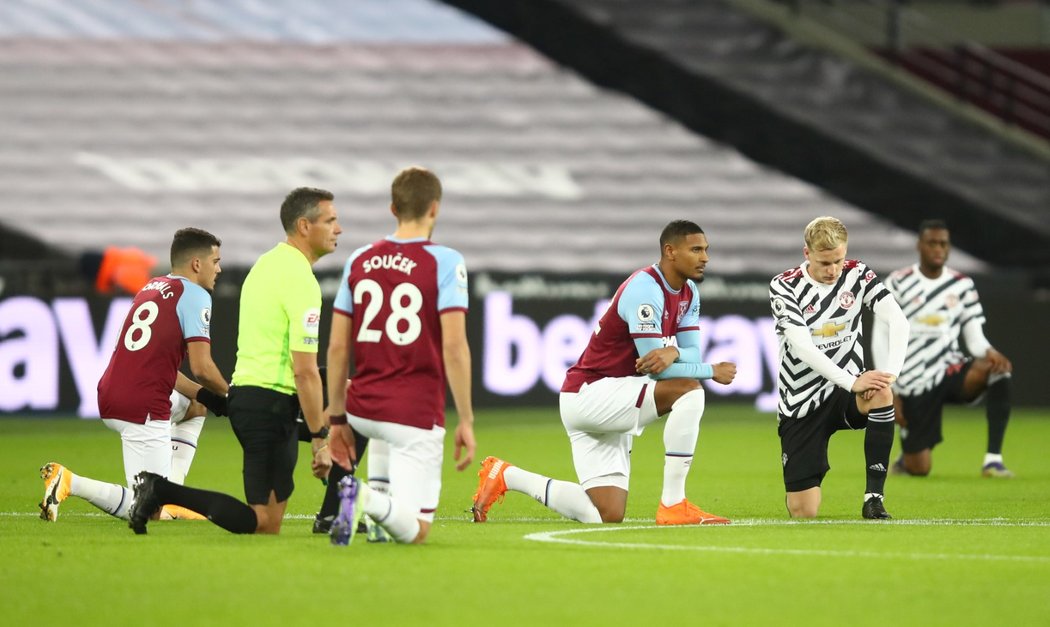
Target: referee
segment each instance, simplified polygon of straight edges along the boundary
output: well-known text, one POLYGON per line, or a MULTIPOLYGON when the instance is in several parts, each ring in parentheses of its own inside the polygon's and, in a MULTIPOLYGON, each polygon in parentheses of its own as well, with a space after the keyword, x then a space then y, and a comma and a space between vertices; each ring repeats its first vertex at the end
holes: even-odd
POLYGON ((246 500, 257 516, 257 533, 279 533, 287 502, 294 488, 293 473, 298 458, 297 417, 300 407, 310 430, 314 473, 321 478, 326 475, 331 464, 326 447, 327 428, 323 412, 322 386, 317 363, 321 292, 311 265, 336 249, 340 229, 331 191, 312 188, 297 188, 287 195, 279 212, 287 238, 259 258, 248 274, 241 290, 237 358, 229 395, 229 419, 243 450, 243 478, 246 500))

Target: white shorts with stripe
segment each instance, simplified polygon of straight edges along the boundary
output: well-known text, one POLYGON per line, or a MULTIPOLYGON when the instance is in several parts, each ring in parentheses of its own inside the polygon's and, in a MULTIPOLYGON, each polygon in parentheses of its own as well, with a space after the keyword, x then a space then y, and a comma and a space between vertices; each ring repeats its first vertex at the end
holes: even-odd
POLYGON ((167 420, 152 420, 147 416, 146 424, 139 424, 117 419, 103 418, 103 423, 110 429, 120 434, 122 441, 123 462, 126 476, 127 486, 132 489, 134 477, 141 471, 149 471, 164 477, 170 476, 172 455, 171 442, 171 423, 167 420))
POLYGON ((389 444, 389 469, 390 493, 394 499, 408 507, 410 511, 416 511, 418 519, 432 523, 440 497, 445 429, 437 426, 429 430, 393 423, 377 421, 348 414, 348 420, 354 429, 372 439, 381 440, 389 444))
POLYGON ((560 414, 571 443, 574 464, 580 484, 586 489, 602 486, 613 486, 628 490, 630 471, 630 455, 633 436, 641 434, 646 426, 658 419, 655 398, 655 381, 645 376, 606 378, 586 384, 576 393, 564 392, 560 395, 560 414))

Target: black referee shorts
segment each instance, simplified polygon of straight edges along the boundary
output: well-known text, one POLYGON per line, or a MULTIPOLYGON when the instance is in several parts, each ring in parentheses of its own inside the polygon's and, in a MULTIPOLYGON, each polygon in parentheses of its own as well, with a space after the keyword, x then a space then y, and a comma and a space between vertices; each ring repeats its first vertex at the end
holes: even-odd
POLYGON ((956 403, 965 402, 963 395, 963 387, 967 373, 973 365, 972 361, 950 365, 944 378, 937 386, 921 394, 910 396, 899 395, 901 402, 901 413, 908 426, 900 429, 902 449, 905 453, 918 453, 924 450, 933 448, 942 441, 943 406, 947 403, 956 403))
POLYGON ((298 455, 298 429, 296 419, 299 412, 298 396, 285 394, 265 388, 250 386, 230 387, 228 401, 230 423, 243 450, 243 479, 246 501, 254 506, 268 504, 271 491, 275 494, 277 502, 287 501, 294 489, 293 475, 298 455))
POLYGON ((867 418, 858 411, 854 393, 836 387, 829 398, 819 407, 804 417, 798 419, 780 415, 778 430, 781 441, 784 483, 787 492, 796 492, 819 486, 830 467, 828 459, 828 446, 830 438, 836 431, 844 429, 856 430, 866 428, 867 418))

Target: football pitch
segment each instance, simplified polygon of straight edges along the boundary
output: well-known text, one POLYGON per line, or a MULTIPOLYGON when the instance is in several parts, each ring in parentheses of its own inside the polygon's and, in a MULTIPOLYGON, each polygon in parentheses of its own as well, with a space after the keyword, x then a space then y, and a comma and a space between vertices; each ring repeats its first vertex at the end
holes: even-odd
MULTIPOLYGON (((37 469, 47 461, 59 461, 79 474, 120 483, 123 477, 119 439, 95 420, 1 418, 0 589, 4 625, 316 625, 337 623, 371 625, 568 625, 695 624, 1050 625, 1050 410, 1014 410, 1006 441, 1006 460, 1018 477, 1005 480, 982 479, 979 472, 986 434, 981 409, 946 409, 945 441, 936 451, 931 478, 888 477, 886 504, 893 521, 875 522, 860 519, 864 474, 861 433, 840 432, 833 439, 820 519, 793 523, 785 517, 775 420, 748 407, 712 401, 707 409, 686 495, 704 509, 733 519, 732 526, 658 528, 652 523, 662 480, 661 423, 635 440, 628 519, 623 525, 588 526, 564 520, 523 495, 511 493, 492 509, 486 524, 472 524, 468 510, 478 467, 457 474, 447 448, 442 502, 427 546, 368 545, 361 536, 349 547, 334 547, 310 530, 324 487, 309 475, 302 450, 296 488, 281 536, 233 536, 206 522, 152 522, 147 536, 135 536, 126 525, 74 497, 63 503, 56 523, 45 523, 36 516, 42 488, 37 469)), ((554 408, 478 411, 479 458, 496 454, 530 470, 575 481, 568 444, 554 408)), ((241 496, 240 450, 225 419, 208 419, 188 484, 241 496)))

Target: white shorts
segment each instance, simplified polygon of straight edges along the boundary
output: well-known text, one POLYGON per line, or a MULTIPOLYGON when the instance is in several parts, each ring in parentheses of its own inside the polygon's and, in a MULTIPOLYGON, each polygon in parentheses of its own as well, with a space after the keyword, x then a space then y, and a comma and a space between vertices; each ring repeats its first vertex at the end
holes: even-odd
POLYGON ((441 427, 426 430, 399 424, 372 420, 348 414, 348 421, 357 431, 370 438, 381 440, 389 444, 389 487, 392 497, 404 504, 412 511, 416 511, 419 520, 432 522, 439 503, 445 429, 441 427))
POLYGON ((186 418, 186 414, 190 405, 190 399, 177 391, 173 390, 170 397, 171 410, 170 413, 170 423, 177 424, 186 418))
POLYGON ((116 419, 103 418, 103 423, 110 429, 121 434, 123 457, 127 486, 133 489, 134 477, 141 471, 150 471, 166 478, 170 476, 172 452, 171 445, 171 424, 168 420, 160 421, 149 420, 148 416, 146 424, 139 424, 116 419))
POLYGON ((614 486, 627 490, 630 473, 630 455, 633 436, 641 434, 645 427, 659 418, 655 401, 655 381, 645 376, 606 378, 585 385, 576 393, 561 393, 559 398, 561 417, 571 443, 574 464, 580 484, 586 489, 602 486, 614 486))

